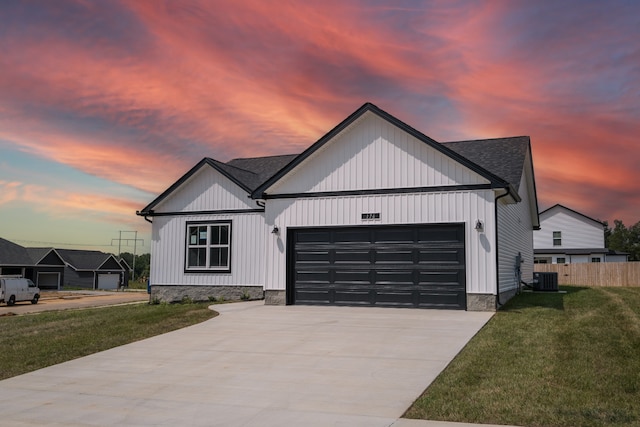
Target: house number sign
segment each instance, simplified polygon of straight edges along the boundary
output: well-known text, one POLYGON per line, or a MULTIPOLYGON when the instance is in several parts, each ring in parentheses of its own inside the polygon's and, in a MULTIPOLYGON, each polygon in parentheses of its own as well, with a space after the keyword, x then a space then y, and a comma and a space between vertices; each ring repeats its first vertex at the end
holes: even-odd
POLYGON ((380 218, 380 213, 362 213, 361 216, 362 220, 379 220, 380 218))

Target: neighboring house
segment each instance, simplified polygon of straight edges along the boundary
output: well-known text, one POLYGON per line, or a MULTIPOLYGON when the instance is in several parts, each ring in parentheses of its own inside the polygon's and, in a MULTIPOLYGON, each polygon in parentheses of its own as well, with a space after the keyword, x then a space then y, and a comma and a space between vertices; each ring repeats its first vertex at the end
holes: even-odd
POLYGON ((55 250, 51 248, 26 248, 5 239, 0 238, 0 275, 18 275, 32 280, 36 285, 42 289, 59 289, 63 281, 65 264, 55 250))
POLYGON ((534 233, 534 241, 535 263, 548 263, 559 264, 601 262, 627 262, 628 254, 610 250, 605 247, 604 223, 562 205, 557 204, 539 213, 541 228, 534 233))
POLYGON ((66 265, 64 286, 71 287, 77 287, 98 290, 118 289, 119 287, 128 285, 128 266, 124 267, 121 263, 114 255, 98 251, 62 249, 56 249, 57 253, 61 256, 66 265))
POLYGON ((121 286, 128 286, 133 270, 131 266, 126 262, 124 258, 117 258, 118 262, 122 268, 123 270, 123 278, 121 286))
POLYGON ((225 163, 206 157, 137 214, 152 222, 151 298, 172 301, 188 296, 193 299, 249 297, 265 299, 267 304, 318 304, 494 310, 517 292, 522 281, 531 282, 533 273, 533 230, 539 226, 536 192, 529 136, 520 137, 439 143, 368 102, 299 155, 238 159, 225 163))

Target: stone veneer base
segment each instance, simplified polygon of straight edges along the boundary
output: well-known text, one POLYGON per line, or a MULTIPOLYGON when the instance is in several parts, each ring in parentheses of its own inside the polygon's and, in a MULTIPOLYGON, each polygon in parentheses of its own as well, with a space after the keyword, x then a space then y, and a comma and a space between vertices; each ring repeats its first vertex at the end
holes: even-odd
POLYGON ((244 299, 253 300, 259 300, 264 298, 263 286, 225 285, 151 285, 150 302, 169 302, 167 303, 179 302, 184 299, 188 299, 192 301, 235 301, 244 299))

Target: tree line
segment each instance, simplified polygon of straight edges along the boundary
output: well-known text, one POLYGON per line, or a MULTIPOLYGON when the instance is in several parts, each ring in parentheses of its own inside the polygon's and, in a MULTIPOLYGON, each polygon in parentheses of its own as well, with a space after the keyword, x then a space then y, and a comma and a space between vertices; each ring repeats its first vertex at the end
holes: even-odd
POLYGON ((640 221, 629 227, 626 227, 621 220, 615 219, 613 228, 610 228, 607 221, 603 221, 605 236, 605 245, 607 248, 622 252, 625 252, 629 254, 629 261, 640 261, 640 221))
POLYGON ((150 259, 150 253, 135 256, 135 268, 133 262, 134 258, 133 254, 128 252, 124 252, 119 255, 121 256, 134 271, 133 280, 145 280, 149 277, 150 259))

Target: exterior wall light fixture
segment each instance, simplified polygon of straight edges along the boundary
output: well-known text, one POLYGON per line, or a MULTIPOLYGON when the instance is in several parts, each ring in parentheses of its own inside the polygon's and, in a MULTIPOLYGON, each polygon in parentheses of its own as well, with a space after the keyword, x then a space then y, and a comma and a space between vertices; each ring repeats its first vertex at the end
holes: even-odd
POLYGON ((279 229, 277 226, 278 225, 274 225, 274 226, 271 232, 273 234, 278 235, 280 230, 279 229))
POLYGON ((479 232, 485 231, 484 230, 484 226, 482 221, 478 219, 476 222, 475 226, 475 230, 479 232))

